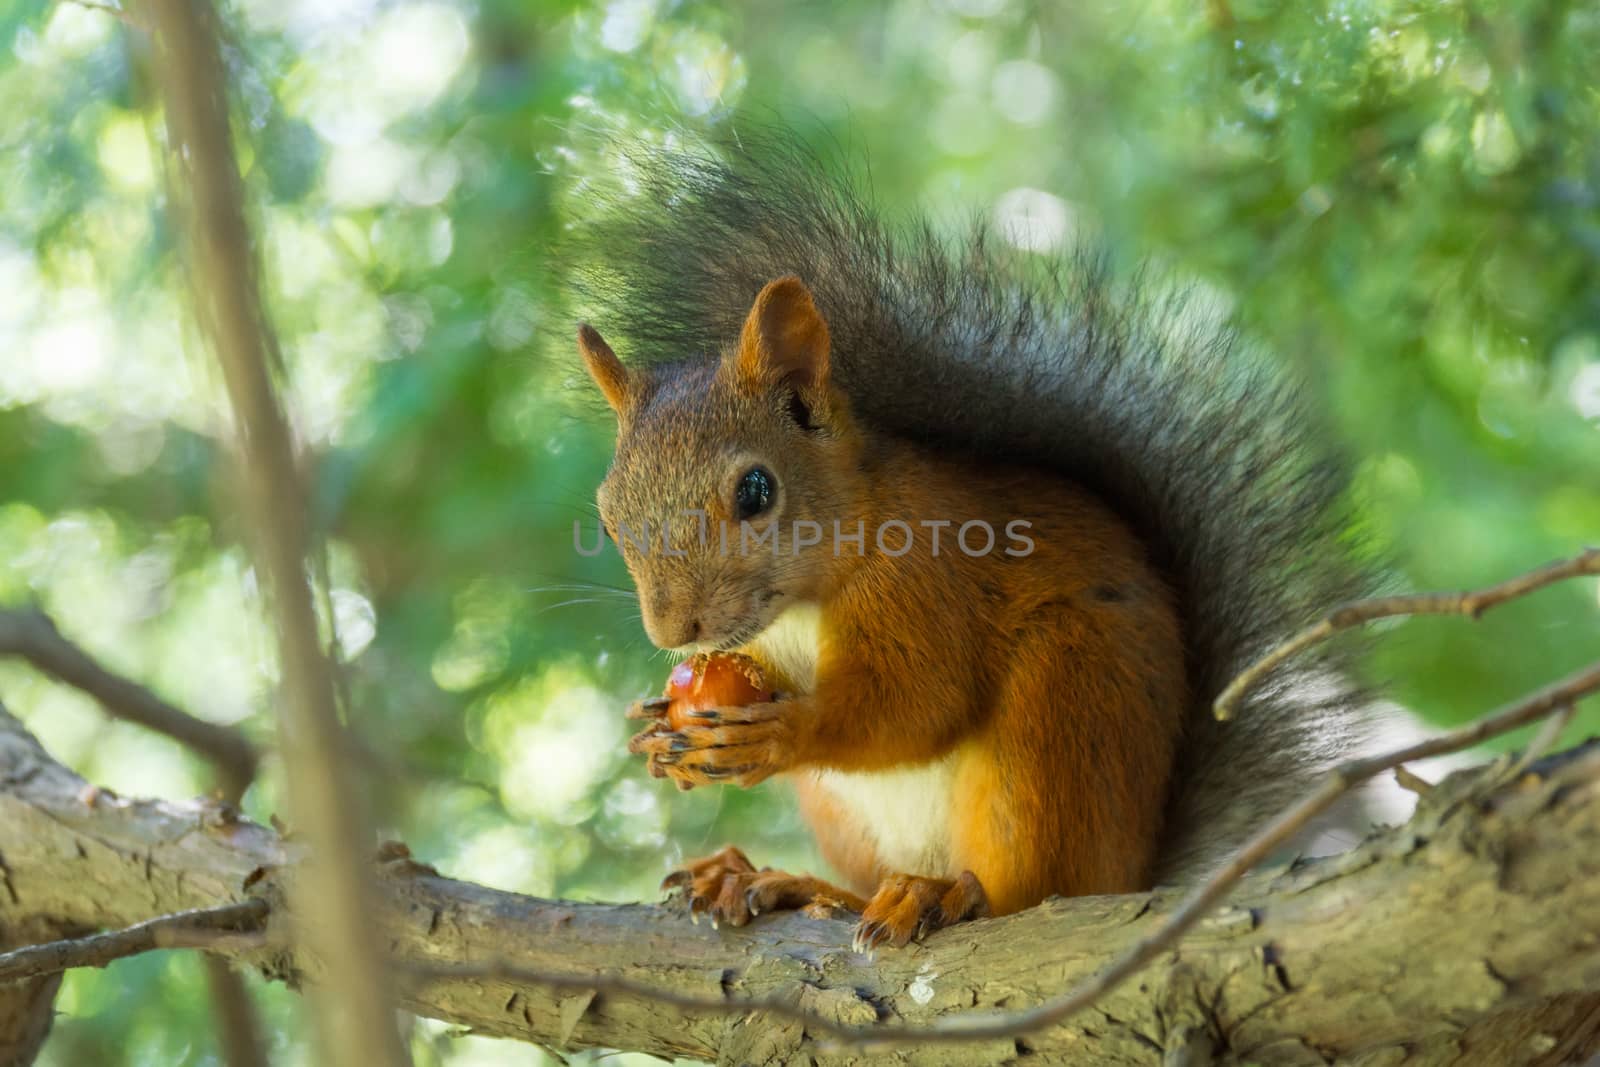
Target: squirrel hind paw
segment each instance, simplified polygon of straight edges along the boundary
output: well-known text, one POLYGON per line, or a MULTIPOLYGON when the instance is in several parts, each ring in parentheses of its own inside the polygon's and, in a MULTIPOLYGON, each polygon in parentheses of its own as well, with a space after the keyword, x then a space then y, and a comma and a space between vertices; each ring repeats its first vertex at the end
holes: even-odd
POLYGON ((936 930, 970 919, 988 916, 991 912, 985 891, 972 872, 966 871, 954 880, 907 875, 893 875, 884 879, 863 912, 851 944, 856 952, 869 953, 880 947, 902 947, 936 930))

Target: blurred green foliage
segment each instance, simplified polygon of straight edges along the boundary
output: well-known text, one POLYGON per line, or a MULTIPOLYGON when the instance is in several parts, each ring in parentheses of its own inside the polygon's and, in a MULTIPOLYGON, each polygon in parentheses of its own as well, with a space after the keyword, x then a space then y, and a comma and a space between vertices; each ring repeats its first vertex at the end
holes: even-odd
MULTIPOLYGON (((888 5, 559 0, 243 0, 225 5, 240 144, 297 428, 317 460, 316 514, 331 543, 323 584, 387 824, 445 872, 516 890, 581 898, 647 899, 671 858, 738 839, 768 863, 814 863, 779 788, 676 793, 623 755, 622 703, 657 686, 667 662, 647 648, 615 556, 580 557, 571 542, 606 460, 609 430, 575 373, 544 252, 582 203, 609 131, 720 130, 779 121, 867 160, 884 203, 925 205, 952 223, 981 211, 1031 249, 1091 233, 1125 261, 1152 256, 1205 284, 1309 379, 1360 459, 1363 514, 1405 587, 1482 585, 1600 537, 1600 7, 1567 2, 1399 0, 1308 5, 1252 0, 1043 5, 1012 0, 902 0, 888 5)), ((164 134, 142 29, 94 6, 0 2, 0 602, 38 601, 96 655, 190 709, 270 739, 275 668, 237 518, 219 384, 190 323, 166 205, 164 134)), ((1459 721, 1592 657, 1600 615, 1595 581, 1559 587, 1483 620, 1411 622, 1385 633, 1375 668, 1400 701, 1434 723, 1459 721)), ((69 976, 48 1064, 216 1063, 200 969, 192 958, 160 954, 69 976)), ((105 720, 85 699, 0 663, 0 692, 58 756, 115 790, 179 797, 207 788, 207 770, 169 742, 105 720)), ((539 1063, 544 1054, 417 1024, 419 1063, 539 1063)), ((307 1056, 294 995, 257 988, 282 1063, 307 1056)), ((277 808, 273 766, 246 802, 261 817, 277 808)))

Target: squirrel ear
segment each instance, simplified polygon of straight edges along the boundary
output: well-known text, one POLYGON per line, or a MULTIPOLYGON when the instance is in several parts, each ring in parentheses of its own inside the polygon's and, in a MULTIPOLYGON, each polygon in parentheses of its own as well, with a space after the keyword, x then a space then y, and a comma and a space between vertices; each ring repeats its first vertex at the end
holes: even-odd
POLYGON ((588 372, 600 389, 610 407, 620 416, 630 404, 630 384, 627 370, 611 348, 594 328, 585 323, 578 327, 578 344, 588 372))
POLYGON ((826 387, 829 369, 830 340, 827 324, 816 307, 811 293, 799 278, 791 275, 769 282, 757 296, 742 329, 736 360, 740 377, 749 382, 765 386, 788 381, 804 391, 826 387))

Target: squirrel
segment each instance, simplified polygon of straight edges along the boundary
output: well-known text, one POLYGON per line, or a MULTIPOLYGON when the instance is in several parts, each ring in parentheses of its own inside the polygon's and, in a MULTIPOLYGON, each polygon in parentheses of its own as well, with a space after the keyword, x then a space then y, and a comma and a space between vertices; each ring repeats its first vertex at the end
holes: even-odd
POLYGON ((1347 542, 1347 471, 1289 379, 1183 289, 1114 280, 1104 258, 1089 251, 1052 259, 1006 251, 980 226, 952 244, 925 222, 898 223, 881 215, 856 186, 787 144, 746 139, 719 152, 653 147, 634 158, 635 186, 581 231, 588 289, 631 357, 625 363, 591 325, 579 327, 581 359, 618 422, 614 458, 596 496, 601 520, 634 578, 647 636, 664 650, 746 654, 777 693, 775 700, 705 709, 674 727, 658 698, 628 710, 647 724, 628 747, 682 787, 790 778, 821 853, 848 885, 759 868, 733 846, 670 874, 662 888, 685 893, 693 913, 735 925, 778 908, 857 911, 856 949, 896 946, 956 921, 1025 909, 1052 895, 1123 893, 1201 877, 1363 736, 1364 703, 1345 647, 1325 648, 1295 674, 1261 687, 1231 722, 1215 722, 1210 705, 1225 683, 1273 641, 1370 587, 1347 542))

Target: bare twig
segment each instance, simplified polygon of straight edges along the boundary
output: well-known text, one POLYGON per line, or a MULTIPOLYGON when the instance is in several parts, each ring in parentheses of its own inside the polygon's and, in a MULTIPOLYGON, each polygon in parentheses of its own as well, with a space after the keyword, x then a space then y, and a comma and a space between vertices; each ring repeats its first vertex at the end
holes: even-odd
POLYGON ((243 975, 224 958, 208 954, 203 957, 211 996, 213 1015, 217 1023, 218 1039, 223 1061, 228 1067, 270 1067, 259 1025, 243 975))
POLYGON ((1433 784, 1412 772, 1402 764, 1394 769, 1396 784, 1401 788, 1420 796, 1430 793, 1434 788, 1433 784))
POLYGON ((193 717, 129 679, 108 670, 60 633, 48 616, 36 610, 0 610, 0 655, 19 656, 45 675, 84 692, 98 701, 108 714, 164 734, 200 753, 216 766, 224 799, 236 803, 255 775, 260 753, 239 730, 193 717))
POLYGON ((1578 699, 1600 690, 1599 661, 1465 727, 1381 755, 1347 762, 1330 773, 1320 787, 1278 817, 1237 851, 1229 863, 1185 898, 1156 930, 1138 941, 1091 978, 1061 996, 1027 1010, 1005 1013, 976 1013, 948 1018, 923 1027, 846 1025, 783 1000, 697 997, 608 976, 555 975, 496 962, 424 968, 415 973, 425 978, 494 979, 565 990, 634 995, 682 1009, 723 1013, 762 1011, 803 1023, 808 1031, 860 1046, 864 1051, 882 1051, 909 1046, 1022 1037, 1052 1027, 1091 1004, 1163 954, 1214 907, 1254 867, 1360 783, 1416 760, 1457 752, 1573 706, 1578 699))
POLYGON ((1576 714, 1576 704, 1569 704, 1564 707, 1558 708, 1554 714, 1544 720, 1535 734, 1517 757, 1505 774, 1507 780, 1514 779, 1523 773, 1534 763, 1555 747, 1561 736, 1576 714))
POLYGON ((204 935, 226 935, 260 928, 270 908, 264 899, 251 899, 214 908, 194 910, 163 916, 120 930, 25 947, 0 954, 0 983, 57 973, 80 967, 104 967, 117 960, 157 949, 202 946, 204 935))
POLYGON ((1220 720, 1231 719, 1246 694, 1282 663, 1339 632, 1382 618, 1416 615, 1461 615, 1475 620, 1490 609, 1563 580, 1584 575, 1600 575, 1600 548, 1588 548, 1574 557, 1552 562, 1535 570, 1487 588, 1471 592, 1435 593, 1367 599, 1340 606, 1316 623, 1279 644, 1239 674, 1214 701, 1214 714, 1220 720))
POLYGON ((202 930, 198 931, 176 929, 167 935, 163 948, 178 949, 196 949, 227 954, 252 953, 285 948, 286 942, 278 938, 271 937, 264 931, 227 932, 202 930))
POLYGON ((369 828, 338 720, 334 679, 317 637, 316 617, 306 575, 310 538, 304 488, 288 423, 271 379, 280 361, 259 291, 255 256, 244 214, 243 190, 232 146, 226 84, 214 7, 204 0, 150 0, 148 8, 155 26, 175 170, 183 175, 189 210, 190 272, 198 317, 220 363, 242 449, 256 560, 270 592, 284 681, 280 729, 291 808, 312 849, 295 910, 321 944, 327 964, 327 983, 313 1003, 323 1057, 327 1062, 401 1064, 409 1061, 396 1028, 388 973, 373 925, 369 875, 358 863, 370 850, 369 828))
MULTIPOLYGON (((61 982, 61 974, 55 974, 33 979, 0 984, 0 1063, 25 1067, 34 1063, 49 1036, 55 1016, 54 1004, 61 982)), ((35 917, 20 919, 9 915, 0 926, 0 950, 58 938, 70 931, 71 925, 35 917)))

